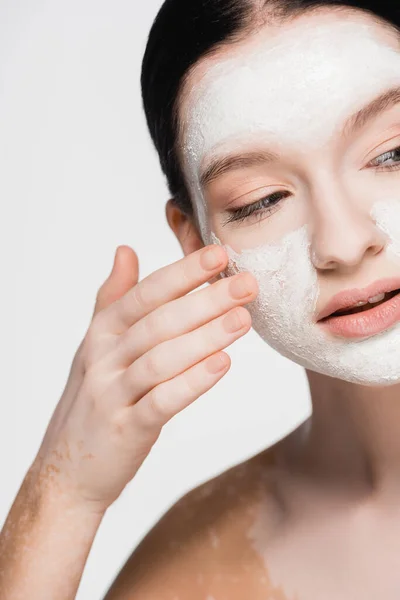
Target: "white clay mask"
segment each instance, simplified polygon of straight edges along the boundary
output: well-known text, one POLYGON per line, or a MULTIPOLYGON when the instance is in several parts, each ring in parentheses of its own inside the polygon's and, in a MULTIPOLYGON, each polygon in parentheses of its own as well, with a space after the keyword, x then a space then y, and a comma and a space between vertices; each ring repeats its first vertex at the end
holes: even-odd
MULTIPOLYGON (((230 276, 247 270, 253 274, 259 284, 259 294, 254 301, 246 305, 252 317, 252 326, 262 339, 281 354, 294 362, 311 370, 351 382, 367 385, 390 385, 400 381, 400 322, 383 332, 367 338, 354 340, 329 335, 312 321, 319 293, 316 271, 310 259, 310 244, 306 225, 298 230, 290 233, 277 245, 266 244, 257 248, 236 253, 229 245, 223 245, 230 259, 223 275, 230 276)), ((376 202, 371 212, 371 216, 385 233, 390 241, 385 249, 391 261, 398 261, 400 274, 400 198, 389 201, 376 202)), ((221 244, 220 240, 212 233, 213 243, 221 244)))
POLYGON ((209 68, 196 86, 188 89, 183 118, 185 133, 183 143, 183 164, 188 184, 192 194, 204 242, 209 244, 211 229, 207 207, 200 184, 200 170, 210 157, 226 150, 234 151, 242 141, 257 139, 273 146, 275 141, 289 148, 296 148, 303 152, 324 147, 348 116, 380 93, 400 83, 400 53, 376 36, 376 31, 363 21, 343 16, 339 20, 331 18, 298 26, 285 24, 279 37, 275 38, 268 28, 256 37, 256 41, 239 51, 232 49, 233 57, 225 57, 209 68))
MULTIPOLYGON (((255 135, 273 147, 275 139, 285 147, 296 147, 312 152, 325 147, 348 116, 388 88, 400 84, 400 54, 376 36, 373 28, 364 22, 343 17, 290 29, 293 25, 284 25, 282 35, 271 40, 266 29, 265 37, 257 36, 257 42, 212 66, 202 78, 200 85, 190 91, 185 113, 184 164, 185 174, 193 197, 204 244, 216 243, 225 246, 230 260, 224 274, 229 276, 242 271, 250 271, 258 281, 260 291, 255 301, 246 306, 251 314, 254 329, 268 344, 284 356, 311 370, 356 383, 375 385, 389 385, 400 381, 400 323, 377 335, 362 339, 352 340, 329 335, 312 320, 319 294, 317 270, 310 258, 313 252, 307 221, 289 229, 274 244, 265 236, 265 244, 252 243, 252 227, 247 228, 246 243, 239 247, 229 244, 229 238, 234 239, 234 229, 217 227, 211 222, 208 209, 200 185, 200 170, 213 154, 237 149, 241 142, 255 135)), ((400 182, 398 178, 398 192, 390 195, 379 193, 368 201, 370 217, 387 236, 386 257, 400 267, 400 182)), ((368 283, 386 275, 378 272, 368 283)), ((256 235, 258 241, 263 230, 262 223, 256 235)), ((345 288, 356 287, 350 278, 345 288)), ((273 229, 273 216, 267 226, 273 229)))

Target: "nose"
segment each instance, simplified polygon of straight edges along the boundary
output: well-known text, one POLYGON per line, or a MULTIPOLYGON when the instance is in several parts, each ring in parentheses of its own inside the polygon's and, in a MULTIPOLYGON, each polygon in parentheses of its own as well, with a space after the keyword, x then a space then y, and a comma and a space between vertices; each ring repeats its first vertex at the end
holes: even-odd
POLYGON ((316 268, 326 270, 353 269, 360 264, 367 254, 371 256, 378 254, 385 246, 387 242, 387 236, 376 224, 370 215, 371 205, 356 198, 352 198, 337 186, 330 186, 328 193, 325 186, 324 192, 320 191, 318 195, 319 200, 313 204, 313 223, 311 239, 311 260, 316 268))

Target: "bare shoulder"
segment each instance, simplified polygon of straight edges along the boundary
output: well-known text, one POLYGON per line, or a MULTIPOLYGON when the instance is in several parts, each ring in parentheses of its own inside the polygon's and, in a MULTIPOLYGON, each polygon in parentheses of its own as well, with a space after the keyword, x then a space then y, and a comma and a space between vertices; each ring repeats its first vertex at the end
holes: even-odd
MULTIPOLYGON (((268 490, 268 470, 273 467, 272 449, 255 456, 229 469, 189 491, 172 506, 148 533, 132 553, 103 600, 154 600, 212 600, 225 597, 231 600, 248 597, 254 600, 265 598, 266 589, 270 590, 265 566, 254 546, 253 533, 262 527, 265 535, 272 534, 276 522, 278 509, 273 492, 268 490), (260 505, 264 511, 260 522, 260 505)), ((274 600, 282 597, 275 595, 274 600)))

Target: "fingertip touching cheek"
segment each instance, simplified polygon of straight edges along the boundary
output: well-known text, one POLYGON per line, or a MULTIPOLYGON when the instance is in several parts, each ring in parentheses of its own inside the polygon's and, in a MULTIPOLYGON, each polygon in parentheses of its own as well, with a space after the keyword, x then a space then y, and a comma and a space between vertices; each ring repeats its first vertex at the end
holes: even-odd
POLYGON ((322 295, 325 302, 329 297, 320 282, 335 293, 345 288, 362 287, 381 277, 400 274, 400 176, 379 180, 361 161, 380 145, 396 136, 400 147, 400 108, 392 102, 397 118, 386 119, 368 135, 362 132, 344 142, 343 124, 355 113, 378 95, 400 84, 400 58, 393 33, 392 44, 384 42, 374 20, 314 16, 297 19, 279 29, 260 31, 245 43, 227 50, 203 72, 201 78, 189 85, 182 108, 185 123, 181 146, 184 172, 205 244, 218 243, 227 249, 229 262, 223 276, 245 271, 252 271, 259 284, 259 293, 255 301, 246 306, 252 315, 253 327, 264 340, 284 356, 309 369, 352 382, 375 385, 387 385, 400 381, 400 329, 399 324, 379 334, 356 340, 327 334, 318 324, 315 317, 322 295), (326 213, 351 210, 370 235, 371 244, 382 245, 384 252, 366 267, 362 253, 358 265, 344 278, 341 268, 346 262, 345 254, 329 272, 317 267, 313 257, 323 246, 322 236, 329 240, 334 233, 340 243, 346 244, 346 229, 338 230, 339 218, 330 219, 337 231, 330 231, 326 213), (273 193, 274 210, 256 220, 243 211, 243 206, 273 193), (240 219, 228 210, 241 207, 240 219))

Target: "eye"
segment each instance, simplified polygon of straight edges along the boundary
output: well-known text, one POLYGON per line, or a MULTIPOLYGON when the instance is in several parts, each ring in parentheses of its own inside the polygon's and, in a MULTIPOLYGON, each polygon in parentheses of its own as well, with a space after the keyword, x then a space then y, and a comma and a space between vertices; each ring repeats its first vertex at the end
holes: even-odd
POLYGON ((255 218, 260 219, 263 215, 272 213, 279 209, 278 205, 280 201, 289 196, 291 193, 287 191, 278 191, 255 202, 235 209, 228 209, 227 212, 231 215, 224 221, 223 226, 224 226, 232 222, 239 222, 247 220, 251 221, 255 218))
POLYGON ((391 150, 380 155, 369 163, 369 165, 376 166, 376 162, 378 165, 377 171, 384 171, 395 170, 400 169, 400 146, 391 150), (394 164, 389 165, 385 163, 389 160, 395 161, 394 164), (383 165, 383 167, 379 167, 379 165, 383 165))
MULTIPOLYGON (((281 190, 262 198, 256 202, 233 209, 229 209, 226 211, 230 216, 223 222, 223 226, 233 222, 238 222, 260 220, 265 215, 269 215, 277 211, 282 200, 290 195, 290 192, 281 190)), ((400 170, 400 145, 392 150, 386 152, 380 155, 368 163, 373 167, 378 171, 400 170), (394 164, 386 164, 390 160, 394 161, 394 164)))

